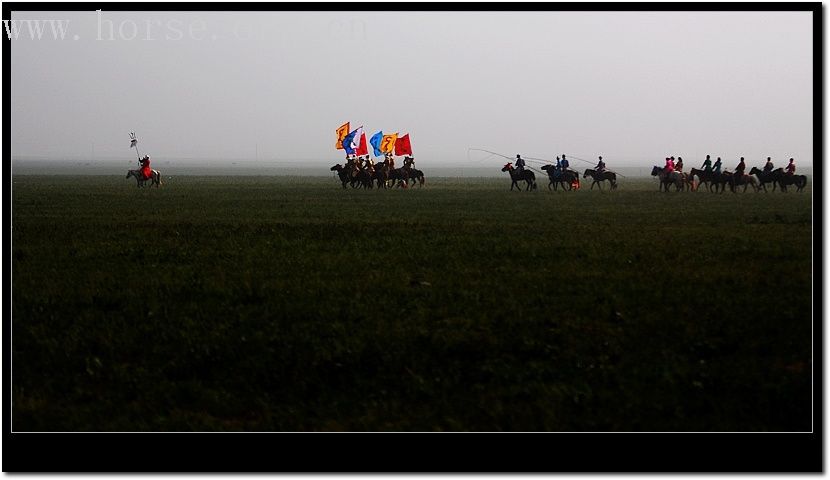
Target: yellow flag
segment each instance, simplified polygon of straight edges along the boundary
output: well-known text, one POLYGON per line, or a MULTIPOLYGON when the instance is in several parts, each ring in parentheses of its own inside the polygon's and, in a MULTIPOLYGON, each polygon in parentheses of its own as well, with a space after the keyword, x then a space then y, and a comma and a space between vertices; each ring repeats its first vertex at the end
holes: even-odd
POLYGON ((336 149, 343 149, 342 142, 345 138, 350 132, 350 122, 347 122, 336 130, 337 136, 336 149))
POLYGON ((384 135, 380 146, 380 150, 385 153, 391 153, 393 152, 398 133, 388 135, 384 135))

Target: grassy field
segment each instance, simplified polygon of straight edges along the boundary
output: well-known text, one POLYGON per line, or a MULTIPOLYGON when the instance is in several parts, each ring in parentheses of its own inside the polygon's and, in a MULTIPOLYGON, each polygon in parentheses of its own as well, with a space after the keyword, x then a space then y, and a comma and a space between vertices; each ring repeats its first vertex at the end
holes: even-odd
POLYGON ((267 430, 272 431, 338 430, 613 431, 802 431, 811 429, 812 189, 799 193, 659 193, 653 179, 625 179, 616 192, 510 192, 508 179, 430 179, 424 189, 381 191, 342 190, 334 179, 318 177, 173 177, 160 189, 140 189, 122 177, 14 176, 12 196, 12 263, 13 431, 267 430))

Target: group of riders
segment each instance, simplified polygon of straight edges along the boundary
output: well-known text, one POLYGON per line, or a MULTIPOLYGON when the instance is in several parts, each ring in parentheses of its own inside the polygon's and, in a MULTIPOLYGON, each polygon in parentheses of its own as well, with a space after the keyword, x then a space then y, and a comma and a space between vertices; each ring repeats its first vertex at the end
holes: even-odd
MULTIPOLYGON (((711 173, 717 175, 721 175, 722 161, 719 156, 713 165, 709 154, 700 168, 706 173, 711 173)), ((683 172, 683 159, 679 156, 676 163, 673 156, 666 158, 666 163, 664 169, 664 173, 670 173, 676 171, 683 172)), ((736 166, 733 174, 741 175, 745 175, 746 166, 744 157, 741 157, 738 165, 736 166)), ((767 160, 763 168, 762 173, 768 174, 772 173, 775 168, 770 156, 767 160)), ((794 175, 796 169, 793 158, 789 158, 789 163, 785 169, 785 174, 790 175, 794 175)))
POLYGON ((415 158, 411 156, 405 156, 403 160, 403 166, 397 169, 395 165, 395 157, 390 151, 384 154, 384 160, 376 163, 369 155, 359 156, 352 154, 347 155, 345 166, 336 165, 330 170, 337 171, 344 188, 348 182, 354 188, 360 187, 371 188, 376 180, 378 188, 387 188, 390 181, 397 182, 397 186, 405 188, 409 186, 410 181, 418 182, 422 187, 424 183, 423 172, 414 168, 415 158))
POLYGON ((707 183, 711 191, 710 181, 714 186, 729 184, 733 190, 736 185, 752 185, 757 189, 763 187, 766 191, 765 183, 773 183, 773 190, 778 182, 784 191, 786 185, 795 184, 800 191, 806 183, 806 177, 802 176, 795 177, 796 168, 793 157, 789 159, 788 165, 783 169, 776 170, 770 156, 766 158, 766 162, 762 170, 754 168, 747 175, 745 159, 741 157, 733 172, 722 170, 722 159, 718 156, 713 165, 710 155, 707 155, 700 169, 693 168, 687 175, 683 170, 683 162, 682 157, 678 157, 676 162, 674 156, 665 158, 665 165, 659 173, 661 180, 668 183, 670 178, 682 178, 690 183, 695 174, 699 179, 701 183, 707 183), (752 175, 756 175, 760 183, 759 187, 752 175))
MULTIPOLYGON (((548 164, 540 167, 547 172, 550 182, 548 187, 556 189, 558 184, 562 184, 564 188, 571 190, 580 188, 579 173, 571 169, 566 155, 562 153, 561 157, 557 155, 555 164, 548 164)), ((528 183, 528 190, 535 187, 535 177, 532 171, 526 170, 527 166, 521 155, 516 154, 515 167, 510 162, 501 171, 509 171, 512 179, 511 190, 517 185, 517 181, 524 180, 528 183)), ((592 189, 597 184, 602 188, 601 182, 608 180, 612 189, 616 187, 616 174, 608 170, 602 156, 599 155, 597 165, 593 168, 585 171, 584 178, 593 177, 592 189)))

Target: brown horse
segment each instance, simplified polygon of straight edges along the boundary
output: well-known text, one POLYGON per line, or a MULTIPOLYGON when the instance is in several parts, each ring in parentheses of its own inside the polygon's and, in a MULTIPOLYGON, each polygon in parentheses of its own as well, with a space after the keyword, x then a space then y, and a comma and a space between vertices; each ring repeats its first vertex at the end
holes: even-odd
POLYGON ((733 174, 730 183, 730 188, 734 194, 737 186, 744 185, 742 192, 746 192, 747 186, 751 185, 757 194, 760 189, 758 185, 758 182, 755 176, 744 174, 733 174))
POLYGON ((723 171, 713 177, 712 184, 715 188, 714 187, 714 192, 718 192, 722 193, 725 191, 726 185, 730 185, 732 188, 732 172, 727 171, 723 171))
POLYGON ((512 192, 514 185, 520 192, 520 188, 517 182, 521 180, 525 181, 527 185, 525 191, 533 190, 537 189, 535 178, 535 174, 530 170, 522 170, 521 172, 512 166, 512 162, 508 162, 501 170, 503 172, 509 172, 512 181, 510 189, 512 192))

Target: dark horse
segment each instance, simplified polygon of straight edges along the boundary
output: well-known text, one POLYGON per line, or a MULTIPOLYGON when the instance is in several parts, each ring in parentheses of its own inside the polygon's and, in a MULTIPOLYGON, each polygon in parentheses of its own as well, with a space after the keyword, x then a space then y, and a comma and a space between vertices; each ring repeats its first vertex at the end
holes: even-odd
POLYGON ((535 174, 529 170, 523 170, 521 173, 513 167, 511 162, 507 162, 501 170, 503 172, 509 172, 512 181, 510 189, 512 192, 514 185, 519 191, 520 188, 517 182, 523 179, 527 184, 526 191, 537 188, 535 178, 535 174))
POLYGON ((418 183, 419 187, 423 187, 424 183, 425 183, 425 179, 424 175, 422 171, 413 167, 414 168, 410 168, 409 179, 413 184, 418 183))
POLYGON ((595 184, 599 185, 600 191, 602 188, 602 182, 606 180, 610 182, 612 190, 617 188, 616 179, 616 174, 613 172, 605 171, 598 173, 593 169, 586 169, 583 175, 583 178, 587 178, 589 176, 593 178, 593 181, 591 185, 591 190, 595 184))
POLYGON ((549 179, 549 184, 547 188, 557 190, 560 183, 564 191, 567 186, 567 190, 578 189, 579 187, 579 177, 578 173, 571 170, 567 170, 563 171, 555 169, 553 165, 549 164, 541 167, 541 169, 547 172, 549 179))
POLYGON ((711 182, 713 181, 715 174, 710 170, 708 171, 695 168, 692 168, 689 173, 689 182, 692 182, 695 176, 699 177, 699 181, 698 190, 701 184, 705 184, 710 192, 712 192, 712 186, 711 182))
POLYGON ((774 181, 780 186, 782 193, 787 191, 786 187, 789 185, 796 185, 797 192, 801 192, 806 185, 807 181, 807 177, 804 175, 790 175, 785 173, 782 168, 778 168, 772 171, 774 181))
POLYGON ((663 191, 665 186, 665 191, 668 192, 670 184, 674 184, 677 192, 683 190, 685 183, 683 173, 675 171, 670 173, 671 174, 664 173, 664 168, 654 165, 651 174, 653 176, 658 176, 660 180, 659 190, 663 191))
POLYGON ((772 183, 774 193, 776 186, 775 176, 773 171, 765 172, 761 170, 756 167, 752 167, 750 171, 750 175, 755 175, 759 182, 759 188, 760 188, 767 192, 766 185, 768 183, 772 183))
POLYGON ((346 184, 350 183, 353 188, 357 188, 358 177, 350 177, 350 172, 340 164, 337 164, 330 168, 330 171, 337 171, 340 180, 344 189, 346 188, 346 184))
POLYGON ((733 173, 728 171, 723 171, 713 177, 712 183, 715 188, 715 192, 723 193, 725 190, 727 184, 734 192, 734 188, 732 180, 733 173))

